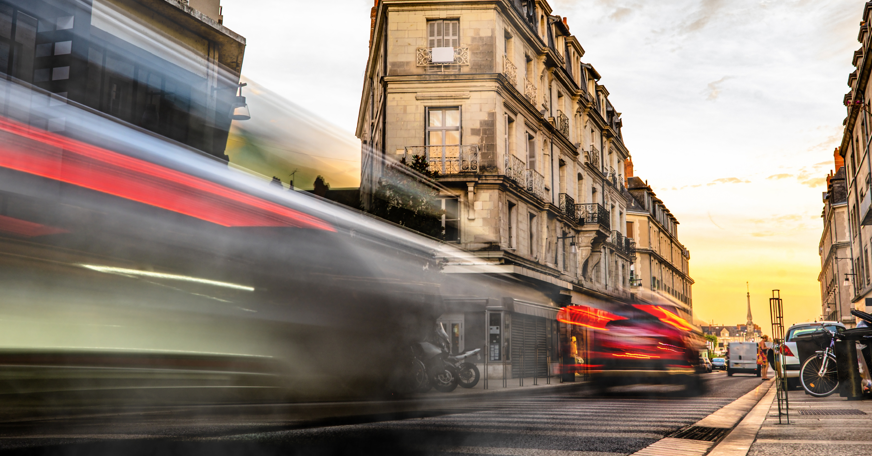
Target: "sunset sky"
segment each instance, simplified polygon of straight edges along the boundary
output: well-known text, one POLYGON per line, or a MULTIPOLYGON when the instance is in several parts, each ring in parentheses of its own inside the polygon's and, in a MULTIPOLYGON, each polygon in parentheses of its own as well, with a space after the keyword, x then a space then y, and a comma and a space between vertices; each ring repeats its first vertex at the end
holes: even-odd
MULTIPOLYGON (((595 66, 624 120, 624 140, 632 154, 637 176, 646 179, 680 222, 678 239, 690 249, 695 315, 701 320, 722 324, 744 323, 746 310, 745 283, 749 281, 755 321, 769 334, 768 298, 772 289, 782 289, 787 324, 813 320, 820 314, 818 245, 822 228, 821 213, 826 174, 833 168, 833 150, 839 141, 846 109, 841 105, 849 73, 864 2, 845 0, 667 0, 550 0, 555 14, 564 16, 587 53, 582 60, 595 66)), ((360 156, 353 137, 366 61, 372 0, 331 0, 327 3, 298 0, 222 0, 225 25, 248 39, 243 75, 288 101, 290 109, 311 112, 335 140, 339 174, 353 174, 354 159, 360 156), (277 19, 264 22, 264 12, 277 19)), ((316 133, 309 127, 284 126, 284 136, 304 140, 316 133)), ((253 102, 252 123, 259 114, 253 102)))

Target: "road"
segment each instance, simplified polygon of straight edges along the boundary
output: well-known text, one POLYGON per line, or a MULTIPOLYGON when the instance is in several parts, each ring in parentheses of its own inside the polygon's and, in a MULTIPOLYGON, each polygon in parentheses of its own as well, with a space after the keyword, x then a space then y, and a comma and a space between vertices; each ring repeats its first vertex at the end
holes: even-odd
POLYGON ((11 454, 125 454, 132 455, 177 454, 315 455, 332 454, 508 455, 541 454, 552 456, 593 454, 603 456, 634 453, 682 427, 695 423, 762 383, 758 377, 736 375, 730 378, 719 372, 705 375, 709 392, 697 397, 690 397, 664 386, 635 386, 615 388, 597 396, 582 386, 531 396, 492 396, 485 402, 469 400, 466 407, 434 408, 424 412, 386 417, 371 416, 361 422, 304 423, 286 413, 284 418, 239 408, 235 414, 211 414, 206 410, 150 413, 98 415, 25 424, 8 423, 0 427, 0 448, 11 454))

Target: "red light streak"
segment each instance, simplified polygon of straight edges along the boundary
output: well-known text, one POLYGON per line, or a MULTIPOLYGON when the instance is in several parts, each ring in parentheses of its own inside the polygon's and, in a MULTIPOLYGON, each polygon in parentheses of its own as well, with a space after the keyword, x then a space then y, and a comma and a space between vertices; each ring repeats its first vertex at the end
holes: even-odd
POLYGON ((619 358, 623 358, 644 359, 659 359, 660 356, 653 355, 649 355, 637 353, 631 353, 627 352, 622 354, 613 354, 612 356, 619 358))
POLYGON ((0 233, 10 234, 25 237, 34 237, 46 235, 64 233, 69 232, 66 230, 10 217, 0 215, 0 233))
POLYGON ((262 226, 307 228, 336 231, 329 223, 309 215, 188 174, 20 124, 0 116, 0 166, 116 196, 189 216, 227 227, 262 226))
POLYGON ((611 321, 626 320, 626 318, 611 313, 606 311, 585 306, 569 306, 561 309, 558 313, 556 318, 558 322, 600 330, 606 330, 605 325, 611 321))
POLYGON ((693 329, 692 325, 686 320, 660 306, 644 305, 634 305, 633 306, 650 314, 656 317, 661 321, 683 331, 689 331, 693 329))

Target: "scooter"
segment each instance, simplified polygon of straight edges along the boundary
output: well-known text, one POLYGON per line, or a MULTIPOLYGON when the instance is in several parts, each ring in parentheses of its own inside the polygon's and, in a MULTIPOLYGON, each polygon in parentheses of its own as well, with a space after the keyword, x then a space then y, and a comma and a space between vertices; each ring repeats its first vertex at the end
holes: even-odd
POLYGON ((431 340, 424 341, 413 345, 413 350, 417 359, 421 361, 424 365, 430 381, 430 386, 441 392, 452 392, 458 385, 459 381, 458 370, 448 359, 449 353, 449 336, 445 331, 441 324, 437 323, 431 340))
POLYGON ((473 355, 476 355, 476 359, 481 359, 481 349, 474 349, 460 354, 448 357, 448 362, 452 363, 457 370, 458 376, 458 385, 464 388, 473 388, 478 382, 480 378, 480 370, 472 363, 463 361, 467 358, 473 355))

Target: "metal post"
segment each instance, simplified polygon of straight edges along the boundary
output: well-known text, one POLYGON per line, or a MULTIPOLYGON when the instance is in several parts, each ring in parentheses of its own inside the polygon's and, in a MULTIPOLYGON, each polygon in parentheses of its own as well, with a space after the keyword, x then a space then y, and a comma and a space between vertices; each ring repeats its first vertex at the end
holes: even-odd
POLYGON ((485 309, 485 333, 484 346, 485 344, 484 370, 483 389, 488 390, 488 362, 491 355, 490 349, 489 330, 490 319, 489 318, 489 312, 485 309))
POLYGON ((534 374, 533 385, 536 386, 538 385, 538 380, 537 373, 538 367, 539 349, 537 345, 536 350, 536 354, 534 366, 534 374))
POLYGON ((546 384, 550 386, 550 382, 552 371, 551 357, 550 353, 546 353, 546 367, 547 371, 546 378, 546 384))
POLYGON ((524 386, 524 378, 526 373, 525 370, 525 362, 523 350, 523 346, 521 352, 521 374, 519 377, 519 386, 522 387, 524 386))

